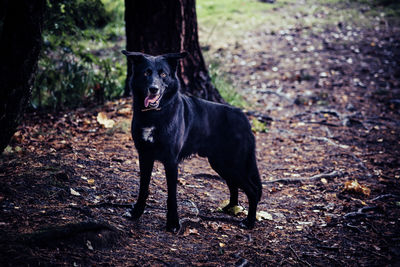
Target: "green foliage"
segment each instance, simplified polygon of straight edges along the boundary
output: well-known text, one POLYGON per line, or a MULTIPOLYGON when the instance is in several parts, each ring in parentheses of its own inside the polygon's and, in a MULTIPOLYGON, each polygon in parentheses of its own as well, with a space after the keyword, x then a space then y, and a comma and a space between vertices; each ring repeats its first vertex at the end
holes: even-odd
POLYGON ((219 68, 219 63, 215 61, 213 61, 209 66, 209 73, 213 84, 217 89, 225 101, 231 105, 236 106, 241 108, 245 108, 247 105, 246 101, 244 100, 243 96, 238 93, 233 86, 231 81, 226 77, 226 74, 222 73, 219 68))
POLYGON ((79 35, 81 30, 92 28, 103 28, 110 20, 110 15, 106 10, 103 4, 100 0, 47 0, 47 9, 45 13, 45 31, 57 35, 72 34, 79 35))
POLYGON ((255 132, 264 132, 264 133, 268 132, 268 128, 267 128, 266 124, 256 119, 257 118, 253 118, 251 119, 252 131, 255 132))
POLYGON ((32 105, 35 107, 50 107, 55 109, 63 107, 76 107, 86 102, 95 100, 101 103, 104 99, 111 99, 121 95, 123 91, 123 87, 120 81, 122 79, 117 75, 124 75, 125 68, 117 62, 112 62, 111 59, 101 59, 90 54, 71 53, 68 51, 61 51, 57 50, 43 56, 39 62, 39 70, 36 79, 33 94, 32 105))
POLYGON ((106 6, 99 0, 47 0, 47 10, 45 16, 45 24, 43 37, 44 42, 37 75, 33 90, 32 107, 37 108, 43 107, 47 108, 76 107, 88 102, 96 101, 101 103, 106 99, 110 99, 120 96, 123 91, 125 76, 125 63, 119 55, 119 43, 110 45, 110 40, 115 41, 116 36, 120 36, 123 25, 120 14, 123 1, 114 1, 112 6, 106 6), (113 10, 118 6, 119 10, 113 10))

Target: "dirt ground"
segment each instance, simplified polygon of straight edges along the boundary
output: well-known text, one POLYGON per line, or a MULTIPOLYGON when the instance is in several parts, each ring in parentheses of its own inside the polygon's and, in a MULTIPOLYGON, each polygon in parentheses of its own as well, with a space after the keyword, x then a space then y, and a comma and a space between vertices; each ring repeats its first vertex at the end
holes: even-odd
MULTIPOLYGON (((138 223, 130 221, 126 213, 130 204, 135 203, 139 185, 138 158, 130 135, 131 99, 121 99, 99 107, 91 107, 55 114, 27 114, 7 150, 0 158, 0 256, 2 266, 52 266, 57 265, 80 266, 178 266, 182 265, 229 266, 400 266, 400 64, 400 30, 377 18, 372 28, 361 28, 341 22, 316 29, 298 26, 277 32, 268 31, 268 25, 248 34, 246 41, 231 47, 217 50, 214 54, 249 103, 249 118, 266 122, 267 132, 256 132, 258 164, 263 184, 263 197, 258 208, 262 217, 253 230, 240 229, 239 222, 245 216, 242 212, 235 216, 220 213, 218 209, 229 196, 225 183, 212 170, 205 159, 194 156, 180 165, 178 203, 182 227, 178 234, 166 233, 166 185, 163 167, 156 163, 153 173, 147 209, 138 223), (102 112, 116 124, 107 129, 97 121, 98 113, 102 112)), ((240 199, 243 207, 247 207, 246 199, 242 193, 240 199)))

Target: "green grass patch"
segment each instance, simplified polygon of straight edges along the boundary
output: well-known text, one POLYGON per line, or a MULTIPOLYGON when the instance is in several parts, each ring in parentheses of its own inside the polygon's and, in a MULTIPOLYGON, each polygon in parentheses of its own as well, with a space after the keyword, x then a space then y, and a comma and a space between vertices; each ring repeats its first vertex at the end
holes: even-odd
POLYGON ((272 4, 263 3, 255 0, 198 0, 196 6, 198 20, 200 31, 199 31, 201 42, 207 44, 210 42, 214 43, 219 40, 223 40, 224 41, 232 39, 239 38, 245 31, 254 30, 260 25, 268 21, 273 25, 277 22, 283 22, 282 17, 279 13, 274 11, 278 8, 284 6, 286 2, 277 1, 276 3, 272 4))
POLYGON ((208 70, 213 84, 217 89, 225 101, 231 105, 242 108, 246 108, 248 105, 243 96, 239 94, 232 84, 232 83, 228 78, 226 74, 221 72, 219 67, 219 63, 214 61, 209 66, 208 70))
POLYGON ((257 119, 256 118, 252 118, 251 121, 252 131, 254 132, 267 133, 268 131, 267 125, 265 123, 261 122, 257 119))
POLYGON ((196 7, 199 21, 206 26, 211 26, 229 21, 236 24, 248 24, 249 22, 253 23, 259 21, 264 21, 266 13, 271 11, 275 8, 283 6, 285 2, 277 1, 276 3, 272 4, 263 3, 256 0, 198 0, 196 7))

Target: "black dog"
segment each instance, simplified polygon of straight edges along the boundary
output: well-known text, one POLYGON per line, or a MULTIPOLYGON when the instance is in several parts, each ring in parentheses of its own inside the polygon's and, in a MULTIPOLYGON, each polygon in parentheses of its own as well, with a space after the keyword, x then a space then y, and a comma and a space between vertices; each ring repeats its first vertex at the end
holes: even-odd
POLYGON ((162 162, 165 168, 168 189, 167 212, 167 231, 177 231, 180 226, 177 211, 176 193, 178 170, 178 162, 194 153, 207 158, 211 166, 220 176, 226 180, 230 193, 230 202, 223 210, 227 212, 232 207, 238 205, 238 188, 242 189, 247 196, 249 203, 249 209, 247 218, 241 222, 243 227, 252 228, 255 222, 257 205, 261 197, 262 187, 256 163, 255 150, 255 139, 251 131, 251 127, 246 117, 239 109, 183 95, 179 92, 180 84, 176 74, 178 60, 186 56, 187 52, 152 56, 136 52, 129 52, 125 50, 121 52, 127 56, 133 68, 129 83, 134 99, 134 114, 132 124, 132 136, 139 155, 140 175, 140 187, 138 199, 132 211, 132 217, 137 220, 144 211, 153 164, 155 160, 162 162))

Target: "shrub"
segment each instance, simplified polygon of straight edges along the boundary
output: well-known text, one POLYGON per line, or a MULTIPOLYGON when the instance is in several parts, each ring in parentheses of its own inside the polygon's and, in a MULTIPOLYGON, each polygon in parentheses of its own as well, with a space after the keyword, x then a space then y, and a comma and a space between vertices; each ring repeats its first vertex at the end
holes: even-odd
POLYGON ((88 102, 94 101, 101 103, 106 100, 122 95, 125 71, 124 66, 120 63, 112 61, 117 58, 100 47, 105 46, 107 36, 100 30, 110 22, 111 12, 107 11, 100 0, 47 0, 47 10, 45 14, 45 19, 43 39, 44 39, 42 53, 38 65, 38 70, 33 90, 32 108, 50 108, 57 109, 65 107, 76 107, 88 102), (94 49, 96 55, 89 49, 87 40, 101 44, 94 49))

